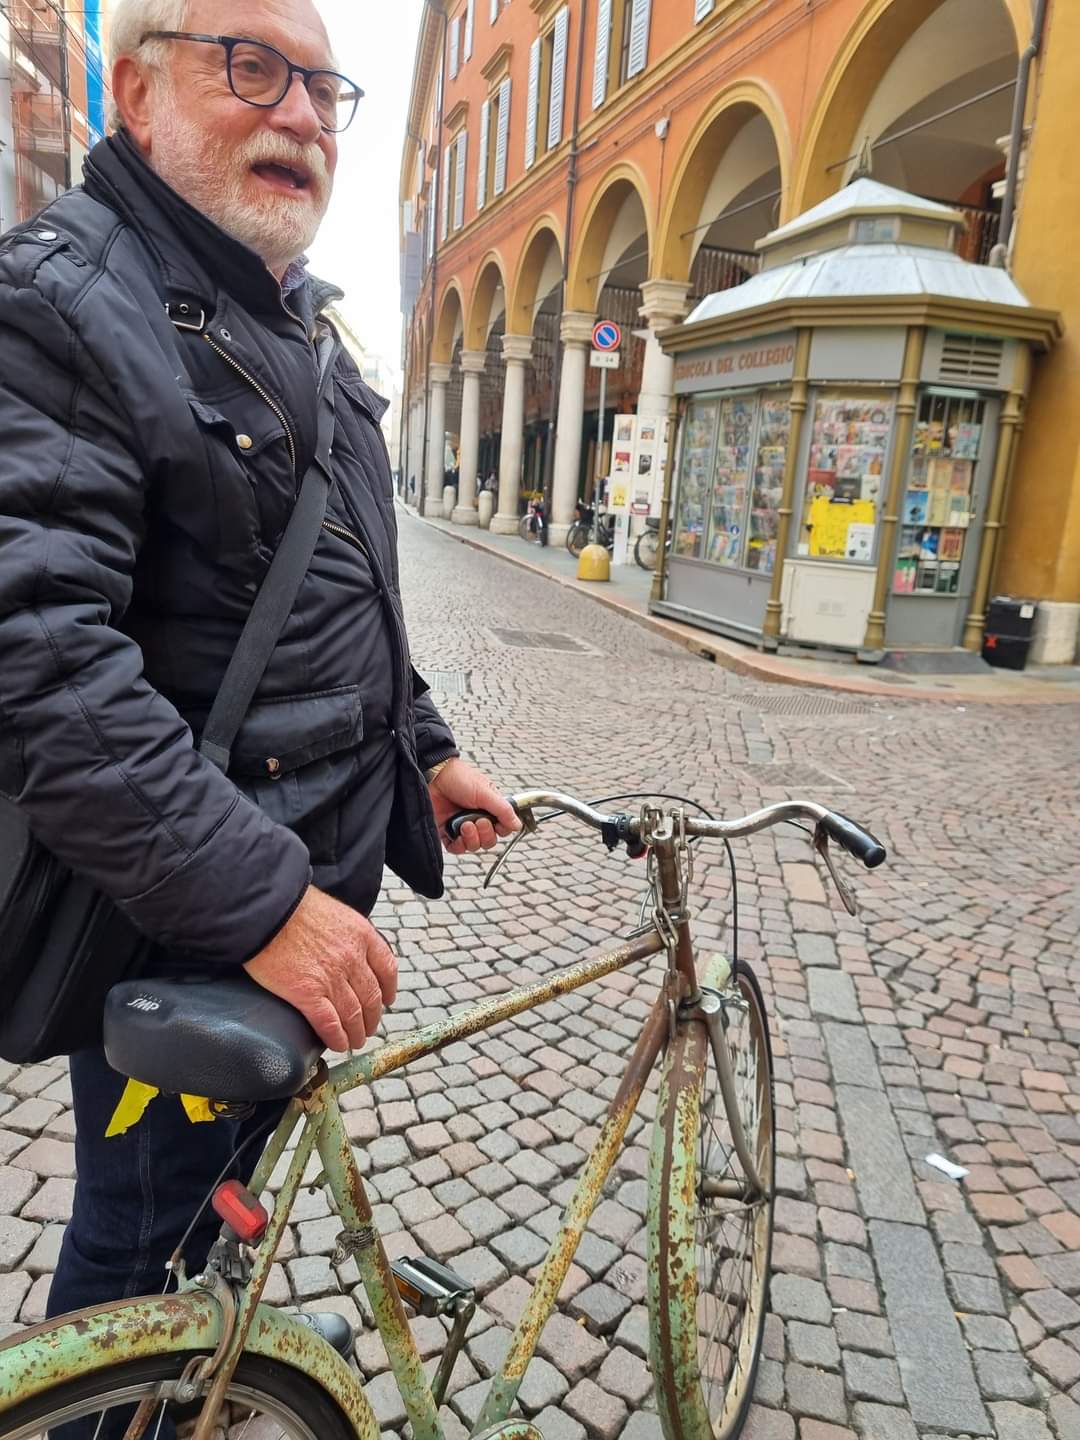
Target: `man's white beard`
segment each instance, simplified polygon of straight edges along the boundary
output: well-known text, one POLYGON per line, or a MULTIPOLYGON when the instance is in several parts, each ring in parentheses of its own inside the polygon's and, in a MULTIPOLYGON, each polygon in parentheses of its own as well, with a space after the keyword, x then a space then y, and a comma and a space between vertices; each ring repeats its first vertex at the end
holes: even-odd
POLYGON ((328 207, 332 186, 323 153, 318 146, 302 146, 273 131, 263 130, 236 147, 217 137, 205 135, 181 119, 168 88, 160 89, 154 109, 152 167, 184 199, 232 237, 255 251, 272 271, 279 274, 311 247, 328 207), (303 164, 312 174, 310 186, 293 200, 287 195, 269 194, 258 200, 245 193, 253 163, 303 164))

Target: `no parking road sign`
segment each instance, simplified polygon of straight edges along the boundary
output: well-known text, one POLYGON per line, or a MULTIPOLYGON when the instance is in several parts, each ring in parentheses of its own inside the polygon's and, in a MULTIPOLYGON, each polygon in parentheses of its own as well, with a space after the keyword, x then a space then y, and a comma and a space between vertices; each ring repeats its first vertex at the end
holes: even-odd
POLYGON ((593 336, 593 348, 602 352, 613 352, 619 350, 622 340, 622 333, 619 325, 610 321, 601 321, 594 327, 593 336))

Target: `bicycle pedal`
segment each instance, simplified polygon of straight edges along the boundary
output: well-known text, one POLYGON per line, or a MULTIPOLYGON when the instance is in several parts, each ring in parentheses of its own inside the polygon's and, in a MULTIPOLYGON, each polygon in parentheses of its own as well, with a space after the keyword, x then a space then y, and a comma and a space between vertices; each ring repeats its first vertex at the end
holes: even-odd
POLYGON ((424 1256, 401 1258, 392 1262, 391 1266, 400 1296, 419 1314, 427 1318, 454 1312, 460 1301, 471 1299, 474 1294, 474 1287, 446 1267, 424 1256))

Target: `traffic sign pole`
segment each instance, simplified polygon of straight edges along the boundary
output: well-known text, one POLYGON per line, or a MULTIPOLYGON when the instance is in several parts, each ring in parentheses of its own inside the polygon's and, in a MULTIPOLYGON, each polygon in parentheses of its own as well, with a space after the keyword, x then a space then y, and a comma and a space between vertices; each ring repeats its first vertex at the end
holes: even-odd
POLYGON ((592 543, 598 545, 599 539, 601 478, 603 469, 603 445, 606 426, 606 403, 607 369, 600 369, 600 393, 596 464, 594 482, 593 509, 594 513, 592 543))

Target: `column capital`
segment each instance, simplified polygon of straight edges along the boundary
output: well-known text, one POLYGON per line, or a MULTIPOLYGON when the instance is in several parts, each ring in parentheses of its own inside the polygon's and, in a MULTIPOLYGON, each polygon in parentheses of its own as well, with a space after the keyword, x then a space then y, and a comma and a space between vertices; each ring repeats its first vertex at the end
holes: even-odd
POLYGON ((508 362, 528 362, 532 357, 533 337, 529 335, 505 334, 502 338, 502 347, 504 359, 508 362))
POLYGON ((640 287, 643 300, 639 313, 651 330, 663 329, 682 320, 690 308, 688 302, 690 283, 659 279, 645 281, 640 287))
POLYGON ((463 350, 460 355, 460 366, 463 373, 479 375, 483 372, 486 364, 487 356, 487 351, 469 351, 463 350))
POLYGON ((597 320, 596 314, 573 311, 564 311, 561 318, 560 335, 562 342, 567 345, 586 345, 590 343, 597 320))
POLYGON ((429 364, 428 371, 428 380, 431 385, 447 385, 450 379, 452 367, 447 363, 434 361, 429 364))

